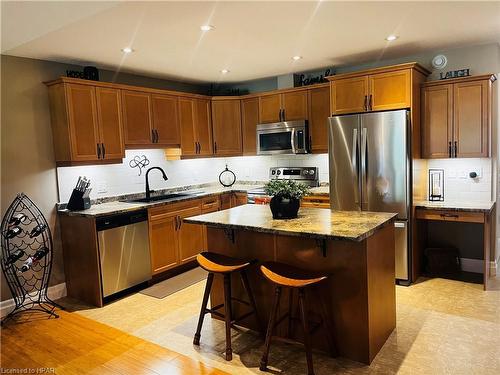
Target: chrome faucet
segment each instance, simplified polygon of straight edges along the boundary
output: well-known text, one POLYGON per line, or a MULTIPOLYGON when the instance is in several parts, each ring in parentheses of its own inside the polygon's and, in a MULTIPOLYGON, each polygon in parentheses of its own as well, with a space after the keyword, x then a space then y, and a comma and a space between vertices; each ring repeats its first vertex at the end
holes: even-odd
POLYGON ((146 200, 149 200, 150 198, 151 191, 149 185, 149 172, 155 169, 160 170, 163 176, 163 178, 166 182, 168 179, 168 178, 165 172, 162 168, 158 167, 152 167, 147 170, 145 175, 146 185, 146 200))

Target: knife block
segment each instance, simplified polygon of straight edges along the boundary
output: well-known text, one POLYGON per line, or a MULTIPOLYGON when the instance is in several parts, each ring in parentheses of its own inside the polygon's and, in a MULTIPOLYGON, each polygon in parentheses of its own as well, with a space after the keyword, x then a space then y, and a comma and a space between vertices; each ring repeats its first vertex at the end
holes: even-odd
POLYGON ((69 200, 66 208, 72 211, 89 209, 91 207, 90 198, 91 197, 83 197, 84 193, 85 192, 78 191, 80 190, 73 189, 71 196, 69 200))

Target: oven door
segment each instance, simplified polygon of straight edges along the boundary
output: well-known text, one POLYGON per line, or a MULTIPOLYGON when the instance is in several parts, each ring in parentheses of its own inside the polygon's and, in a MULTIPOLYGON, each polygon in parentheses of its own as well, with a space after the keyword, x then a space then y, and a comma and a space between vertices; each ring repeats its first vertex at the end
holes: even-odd
POLYGON ((284 122, 285 123, 265 124, 257 125, 257 151, 258 155, 283 154, 294 154, 307 153, 306 141, 307 141, 306 126, 290 126, 291 124, 284 122))

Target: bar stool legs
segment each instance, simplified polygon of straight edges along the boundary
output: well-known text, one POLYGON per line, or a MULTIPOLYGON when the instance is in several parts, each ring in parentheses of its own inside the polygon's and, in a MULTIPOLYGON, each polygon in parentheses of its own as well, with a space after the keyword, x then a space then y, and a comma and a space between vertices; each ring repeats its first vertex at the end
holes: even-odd
POLYGON ((207 306, 214 277, 214 273, 209 273, 207 279, 207 281, 205 289, 202 303, 200 313, 199 319, 196 332, 194 337, 193 344, 195 345, 199 345, 200 343, 201 331, 204 319, 204 317, 207 311, 207 306))
POLYGON ((271 312, 268 326, 266 334, 264 352, 262 356, 259 369, 262 371, 266 371, 267 369, 268 358, 270 347, 272 335, 275 327, 276 316, 278 312, 279 305, 281 294, 281 287, 276 285, 275 291, 275 295, 271 312))
POLYGON ((226 345, 225 357, 227 361, 231 361, 232 359, 231 334, 232 316, 232 310, 231 301, 232 303, 231 294, 231 274, 224 274, 224 299, 225 315, 224 313, 225 321, 226 345))
POLYGON ((300 316, 302 323, 304 334, 304 345, 306 353, 307 364, 308 370, 308 375, 314 375, 313 366, 312 356, 310 342, 308 325, 306 316, 305 307, 305 296, 304 289, 299 289, 298 292, 299 298, 300 316))
POLYGON ((258 326, 259 326, 259 332, 261 336, 264 336, 265 332, 265 328, 258 314, 257 309, 256 302, 249 283, 245 270, 241 270, 240 272, 240 276, 242 281, 243 286, 249 298, 249 301, 252 308, 255 314, 258 326))

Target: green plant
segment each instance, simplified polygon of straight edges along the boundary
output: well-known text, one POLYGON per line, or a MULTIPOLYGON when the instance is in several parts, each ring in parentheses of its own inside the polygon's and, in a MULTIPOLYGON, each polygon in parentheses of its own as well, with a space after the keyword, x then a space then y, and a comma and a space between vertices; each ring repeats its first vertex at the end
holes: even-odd
POLYGON ((270 180, 264 187, 266 194, 272 196, 276 196, 288 199, 296 198, 294 199, 300 199, 304 196, 309 194, 309 187, 305 184, 293 181, 294 180, 270 180))

